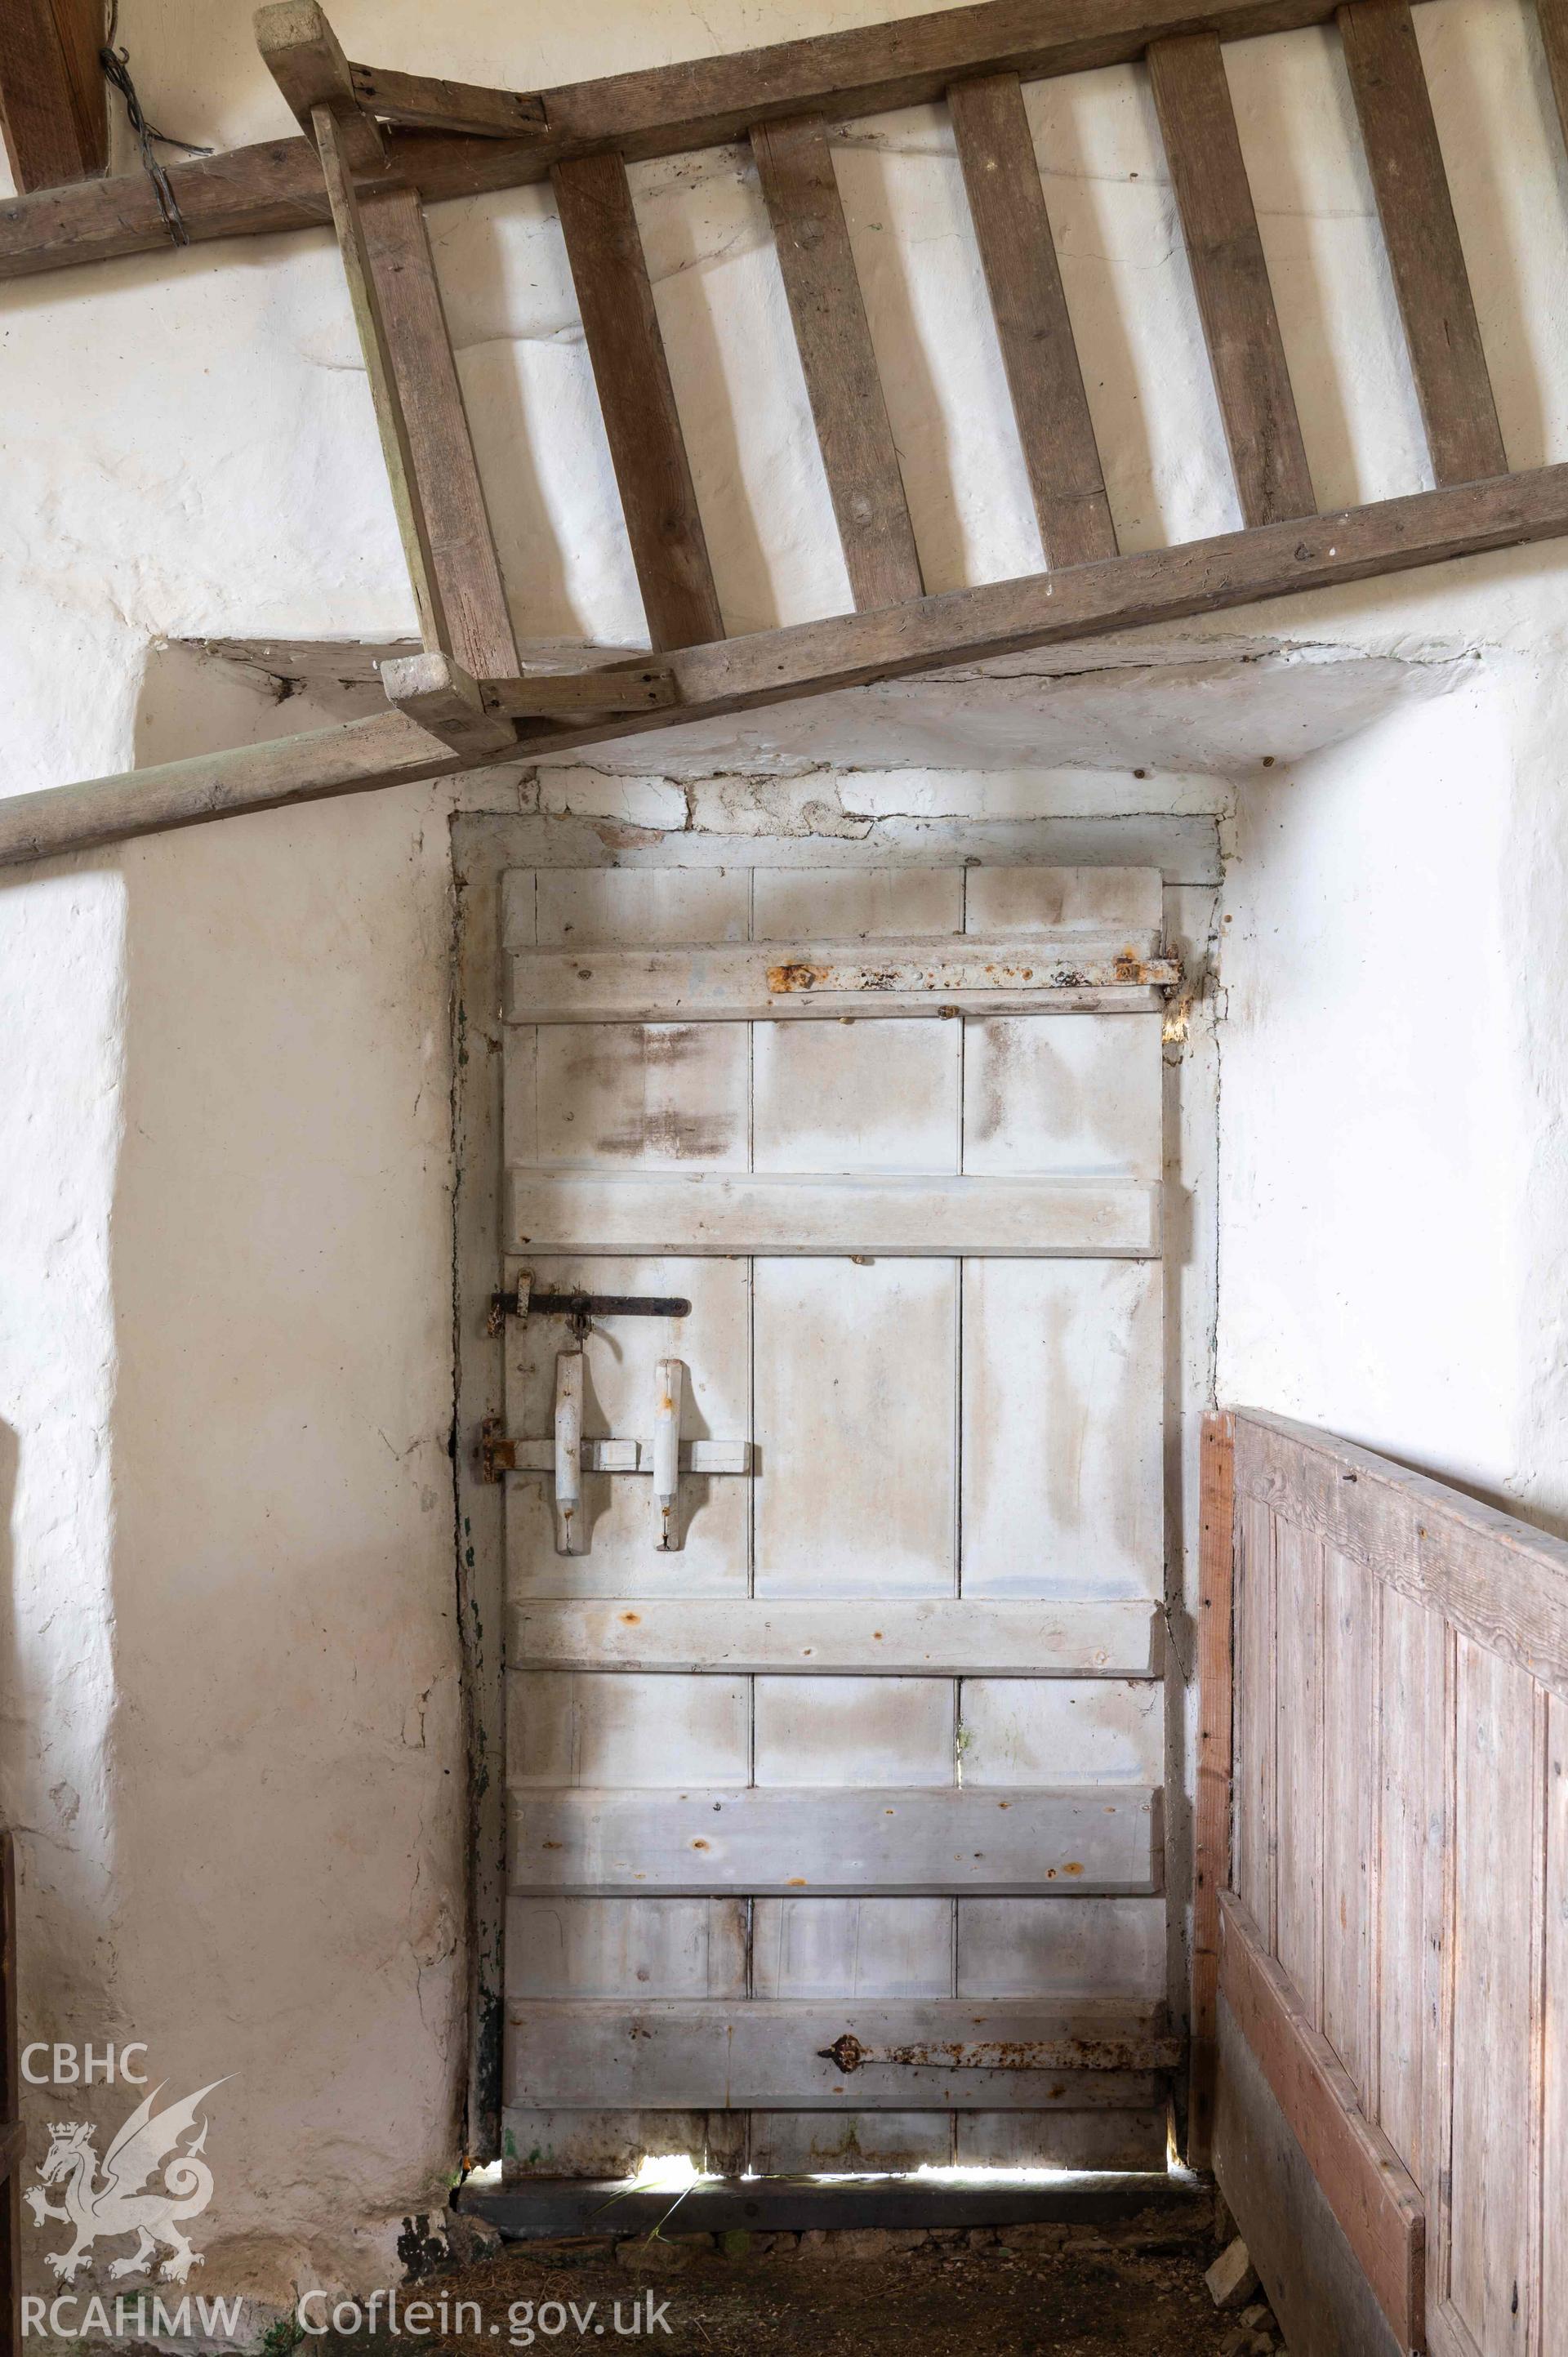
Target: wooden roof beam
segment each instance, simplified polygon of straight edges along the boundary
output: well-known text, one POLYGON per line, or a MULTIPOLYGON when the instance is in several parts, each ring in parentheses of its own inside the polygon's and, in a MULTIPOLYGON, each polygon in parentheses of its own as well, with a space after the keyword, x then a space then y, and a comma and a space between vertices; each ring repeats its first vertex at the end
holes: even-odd
MULTIPOLYGON (((951 82, 1006 71, 1032 81, 1141 59, 1153 39, 1205 32, 1233 39, 1331 21, 1333 0, 981 0, 923 16, 526 93, 465 93, 454 111, 523 102, 528 120, 517 136, 471 120, 468 131, 393 128, 385 135, 390 170, 433 203, 545 179, 557 163, 614 148, 634 161, 742 139, 753 124, 814 111, 830 123, 940 98, 951 82)), ((192 242, 325 226, 330 218, 312 144, 305 138, 278 140, 168 166, 169 178, 192 242)), ((91 189, 50 189, 0 204, 0 279, 165 248, 169 239, 145 176, 135 174, 91 189)), ((360 111, 411 119, 410 107, 427 102, 426 122, 452 119, 428 111, 459 87, 352 65, 334 44, 332 104, 345 97, 338 59, 360 111)), ((284 41, 274 46, 310 51, 315 35, 284 41)), ((282 8, 300 15, 303 0, 276 0, 282 8)))
POLYGON ((0 131, 17 189, 29 192, 103 174, 108 163, 107 88, 97 55, 104 35, 101 0, 5 0, 0 10, 0 131))

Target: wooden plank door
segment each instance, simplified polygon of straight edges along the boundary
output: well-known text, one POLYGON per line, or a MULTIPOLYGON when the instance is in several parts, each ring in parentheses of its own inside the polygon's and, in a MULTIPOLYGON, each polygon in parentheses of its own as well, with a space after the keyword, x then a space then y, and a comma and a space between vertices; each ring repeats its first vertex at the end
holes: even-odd
POLYGON ((650 2154, 688 2153, 714 2169, 849 2171, 947 2163, 1163 2167, 1168 2067, 1160 1792, 1165 1723, 1157 1633, 1164 1577, 1160 1003, 1147 985, 1076 986, 1077 970, 1139 975, 1159 952, 1160 878, 1137 870, 536 871, 505 879, 505 1288, 689 1300, 687 1315, 598 1320, 566 1387, 580 1397, 579 1501, 562 1553, 553 1418, 571 1331, 557 1314, 507 1320, 509 1863, 503 2147, 510 2174, 619 2176, 650 2154), (683 1462, 668 1551, 647 1467, 667 1361, 678 1361, 683 1462), (961 952, 1005 940, 1010 989, 993 1015, 961 952), (811 975, 869 979, 851 1017, 800 1003, 811 975), (596 1017, 657 985, 671 1020, 596 1017), (751 942, 776 1002, 757 1020, 751 942), (585 1020, 553 1019, 578 985, 585 1020))

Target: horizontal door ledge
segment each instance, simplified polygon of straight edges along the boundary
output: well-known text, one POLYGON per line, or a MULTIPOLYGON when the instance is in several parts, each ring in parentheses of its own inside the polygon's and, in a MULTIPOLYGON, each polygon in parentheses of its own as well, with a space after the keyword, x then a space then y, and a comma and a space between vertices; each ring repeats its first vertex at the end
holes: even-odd
POLYGON ((1159 1888, 1158 1792, 1145 1787, 1086 1783, 1055 1788, 613 1790, 587 1788, 550 1791, 515 1788, 509 1793, 510 1886, 519 1894, 580 1896, 1008 1895, 1152 1893, 1159 1888))
POLYGON ((507 1251, 665 1256, 1079 1257, 1154 1258, 1160 1250, 1159 1188, 1115 1178, 1073 1178, 883 1177, 618 1176, 514 1168, 510 1172, 507 1251))
POLYGON ((849 2001, 514 2001, 509 2008, 504 2099, 510 2104, 542 2110, 668 2107, 788 2109, 1039 2108, 1043 2104, 1158 2101, 1152 2075, 1176 2067, 1183 2050, 1158 2006, 1090 1999, 1076 2002, 849 2001))
POLYGON ((721 1010, 646 1007, 610 1015, 600 1009, 575 1014, 520 1008, 504 1018, 516 1025, 554 1025, 592 1021, 647 1024, 711 1020, 785 1021, 950 1019, 953 1017, 1047 1017, 1069 1014, 1144 1015, 1164 1013, 1172 984, 1162 985, 1058 986, 1047 991, 976 991, 859 993, 823 991, 806 996, 761 999, 721 1010))
POLYGON ((931 1675, 1156 1677, 1163 1669, 1163 1616, 1149 1599, 1033 1602, 950 1598, 925 1601, 707 1600, 623 1598, 589 1600, 528 1600, 510 1607, 507 1661, 514 1670, 776 1673, 818 1675, 916 1674, 931 1675))
POLYGON ((939 1012, 943 1005, 994 1013, 1003 996, 1022 1012, 1047 1011, 1055 993, 1108 989, 1165 990, 1180 985, 1180 962, 1165 957, 1157 932, 1064 931, 1058 933, 822 943, 719 943, 627 950, 521 949, 510 953, 508 1019, 530 1023, 793 1019, 877 1013, 939 1012))

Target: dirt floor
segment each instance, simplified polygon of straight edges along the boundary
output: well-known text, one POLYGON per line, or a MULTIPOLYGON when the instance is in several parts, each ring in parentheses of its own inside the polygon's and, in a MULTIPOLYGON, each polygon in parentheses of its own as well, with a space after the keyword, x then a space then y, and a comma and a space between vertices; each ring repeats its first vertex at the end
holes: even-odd
POLYGON ((588 2339, 636 2338, 682 2357, 1259 2357, 1280 2347, 1278 2332, 1257 2294, 1241 2312, 1217 2313, 1202 2278, 1215 2250, 1212 2239, 1166 2238, 1165 2247, 1140 2246, 1134 2221, 1122 2227, 1037 2226, 966 2233, 699 2236, 639 2241, 518 2244, 404 2294, 435 2298, 478 2302, 478 2319, 465 2310, 462 2331, 435 2335, 424 2345, 475 2356, 512 2347, 558 2349, 588 2339))

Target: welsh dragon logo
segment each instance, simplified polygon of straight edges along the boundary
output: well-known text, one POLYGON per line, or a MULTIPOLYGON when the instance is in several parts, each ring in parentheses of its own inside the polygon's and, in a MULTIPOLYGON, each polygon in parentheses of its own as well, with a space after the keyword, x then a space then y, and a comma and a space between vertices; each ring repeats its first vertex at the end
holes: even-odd
POLYGON ((46 2263, 58 2277, 70 2284, 87 2263, 95 2242, 134 2234, 138 2239, 134 2252, 110 2264, 112 2280, 148 2272, 162 2247, 170 2254, 158 2269, 160 2281, 185 2282, 192 2266, 203 2263, 178 2223, 204 2211, 213 2193, 212 2173, 203 2158, 207 2121, 183 2153, 177 2149, 181 2138, 196 2127, 200 2105, 221 2080, 160 2111, 152 2110, 162 2086, 154 2088, 122 2125, 100 2164, 93 2147, 94 2128, 88 2123, 51 2124, 49 2150, 37 2171, 42 2185, 26 2188, 24 2196, 38 2224, 55 2219, 74 2228, 74 2244, 63 2253, 46 2253, 46 2263), (63 2204, 49 2204, 42 2187, 63 2186, 63 2204), (162 2186, 149 2188, 149 2181, 161 2168, 162 2186))

